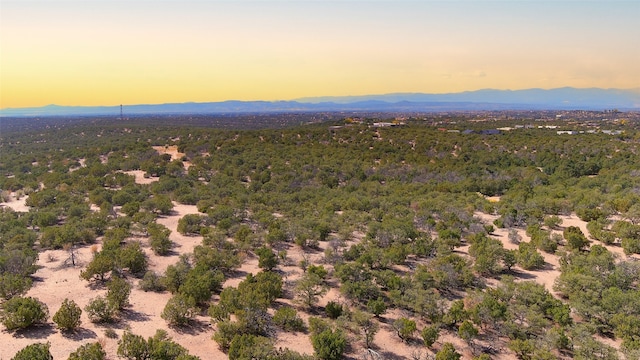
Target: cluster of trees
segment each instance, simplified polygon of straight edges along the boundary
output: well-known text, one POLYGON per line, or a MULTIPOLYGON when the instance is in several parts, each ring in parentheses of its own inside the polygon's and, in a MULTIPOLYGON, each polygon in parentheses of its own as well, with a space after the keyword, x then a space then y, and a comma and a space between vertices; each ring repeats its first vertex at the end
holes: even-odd
MULTIPOLYGON (((316 356, 326 360, 340 357, 349 342, 358 340, 368 349, 387 309, 403 309, 408 315, 392 323, 399 338, 409 342, 419 334, 427 347, 433 347, 441 331, 452 332, 472 345, 479 332, 509 338, 509 348, 522 358, 581 356, 594 349, 609 354, 609 348, 582 335, 596 333, 620 337, 627 354, 638 350, 637 272, 633 263, 616 260, 600 243, 622 247, 627 254, 640 253, 640 197, 637 193, 640 162, 636 130, 630 129, 621 138, 590 134, 564 138, 543 130, 530 129, 493 136, 440 132, 430 122, 413 119, 406 126, 374 129, 365 124, 338 122, 265 130, 216 130, 205 128, 97 123, 91 126, 76 123, 56 126, 47 135, 38 129, 11 132, 11 136, 2 135, 3 160, 0 164, 0 189, 27 195, 28 214, 0 208, 0 291, 5 327, 23 327, 47 320, 48 313, 36 299, 22 297, 30 287, 39 249, 67 249, 71 266, 77 266, 72 249, 101 241, 101 248, 85 266, 81 277, 107 285, 107 296, 95 298, 85 310, 94 321, 113 321, 127 305, 130 277, 138 277, 143 290, 173 293, 161 316, 172 326, 188 326, 198 312, 206 308, 216 325, 215 340, 232 358, 301 358, 305 356, 273 349, 273 328, 289 331, 309 330, 316 356), (155 220, 172 212, 174 202, 197 206, 199 213, 180 218, 177 230, 184 235, 203 236, 202 244, 161 273, 150 272, 142 246, 148 246, 160 257, 172 253, 170 231, 155 220), (303 277, 286 290, 277 272, 288 257, 277 249, 295 245, 305 252, 318 251, 324 242, 324 266, 305 263, 303 277), (514 267, 534 271, 545 267, 544 253, 561 255, 562 274, 556 285, 564 303, 534 283, 513 281, 514 267), (318 312, 317 303, 331 284, 338 284, 348 303, 327 305, 323 315, 305 325, 297 311, 318 312), (237 288, 220 288, 226 277, 248 256, 257 256, 262 272, 247 277, 237 288), (511 230, 510 240, 519 247, 510 251, 492 236, 493 227, 473 217, 477 210, 500 216, 493 225, 511 230), (590 239, 577 227, 563 227, 559 216, 574 212, 589 224, 590 239), (186 158, 175 160, 152 149, 152 145, 176 144, 186 158), (137 184, 128 170, 141 170, 158 180, 148 184, 137 184), (276 305, 275 300, 290 291, 297 308, 276 305), (585 320, 577 324, 572 323, 568 306, 585 320), (484 286, 486 277, 500 280, 497 289, 484 286), (462 255, 457 249, 469 245, 469 256, 462 255), (480 195, 502 197, 496 204, 480 195), (147 237, 143 243, 132 240, 133 235, 147 237), (356 233, 366 234, 361 241, 353 241, 356 233), (523 230, 532 241, 520 241, 523 230), (14 316, 22 311, 33 317, 14 316)), ((74 329, 80 309, 67 301, 53 320, 62 329, 74 329)), ((139 345, 142 356, 151 356, 155 342, 172 349, 166 334, 146 340, 128 334, 126 340, 139 345)), ((442 344, 436 358, 455 358, 460 355, 451 344, 442 344)), ((470 128, 494 125, 463 123, 470 128)))

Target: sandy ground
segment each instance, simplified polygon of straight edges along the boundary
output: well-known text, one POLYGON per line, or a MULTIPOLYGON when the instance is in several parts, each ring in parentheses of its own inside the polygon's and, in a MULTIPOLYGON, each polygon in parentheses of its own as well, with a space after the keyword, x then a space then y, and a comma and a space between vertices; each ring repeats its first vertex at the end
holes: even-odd
POLYGON ((26 201, 28 197, 27 195, 23 196, 19 199, 16 198, 16 194, 11 192, 10 196, 10 200, 7 202, 0 202, 0 207, 7 207, 12 209, 17 212, 28 212, 30 208, 26 205, 26 201))
POLYGON ((136 179, 134 181, 138 184, 149 184, 159 180, 159 177, 151 177, 145 178, 144 176, 145 172, 142 170, 132 170, 128 171, 124 171, 122 172, 129 175, 133 175, 136 179))
MULTIPOLYGON (((518 277, 527 280, 533 280, 545 286, 546 289, 556 296, 558 295, 553 289, 553 285, 556 279, 560 275, 559 256, 540 251, 545 260, 546 264, 545 268, 541 270, 531 271, 524 270, 517 266, 513 267, 518 277)), ((618 256, 619 259, 624 260, 633 258, 640 259, 639 254, 625 255, 621 247, 616 245, 606 245, 590 238, 590 234, 586 227, 587 223, 579 219, 576 214, 558 216, 562 219, 561 225, 556 229, 552 230, 553 233, 561 233, 566 227, 573 226, 579 227, 582 231, 591 241, 591 246, 597 244, 605 247, 610 251, 618 256)), ((511 243, 508 239, 508 233, 509 229, 496 229, 491 236, 500 240, 506 249, 517 249, 518 245, 511 243)), ((477 212, 473 215, 481 219, 484 224, 491 224, 499 216, 477 212)), ((531 239, 526 233, 524 229, 515 229, 522 238, 522 242, 527 242, 531 239)), ((463 247, 456 250, 464 252, 468 250, 468 247, 463 247)))
MULTIPOLYGON (((550 254, 544 252, 540 252, 546 263, 545 269, 533 271, 525 270, 516 265, 512 268, 517 278, 536 281, 540 284, 544 285, 547 290, 556 296, 558 295, 553 291, 553 285, 556 279, 560 274, 560 270, 558 260, 558 256, 550 254)), ((501 241, 505 249, 518 249, 518 245, 511 243, 508 239, 508 235, 509 229, 499 229, 494 230, 491 236, 501 241)), ((492 224, 494 220, 499 217, 495 215, 491 215, 479 212, 477 212, 473 215, 481 219, 484 224, 492 224)), ((530 238, 526 233, 524 229, 515 229, 521 237, 521 242, 529 242, 530 238)), ((468 246, 456 250, 465 251, 468 255, 468 246)))
MULTIPOLYGON (((154 149, 160 154, 167 154, 171 155, 171 161, 181 159, 187 154, 178 151, 178 147, 176 145, 172 145, 170 146, 153 146, 153 150, 154 149)), ((192 164, 188 161, 184 161, 184 165, 187 170, 192 164)))

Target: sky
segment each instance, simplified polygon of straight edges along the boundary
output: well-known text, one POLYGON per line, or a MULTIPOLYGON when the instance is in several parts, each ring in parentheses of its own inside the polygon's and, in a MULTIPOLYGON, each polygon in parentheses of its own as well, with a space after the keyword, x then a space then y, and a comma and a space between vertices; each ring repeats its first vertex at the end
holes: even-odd
POLYGON ((222 101, 227 100, 287 100, 305 97, 379 94, 403 92, 446 93, 490 88, 515 90, 532 88, 589 87, 630 89, 640 87, 640 0, 569 0, 531 1, 520 0, 378 1, 347 0, 339 1, 301 0, 278 1, 132 0, 0 0, 0 108, 38 107, 50 104, 90 106, 222 101))

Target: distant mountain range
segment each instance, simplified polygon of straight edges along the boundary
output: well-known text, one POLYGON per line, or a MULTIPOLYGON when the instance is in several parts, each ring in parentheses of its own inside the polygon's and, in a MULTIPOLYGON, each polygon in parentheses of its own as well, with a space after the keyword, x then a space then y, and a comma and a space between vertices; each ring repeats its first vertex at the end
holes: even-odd
MULTIPOLYGON (((418 112, 488 110, 602 110, 607 109, 630 110, 640 110, 640 88, 627 90, 590 88, 584 89, 566 87, 557 89, 497 90, 489 89, 446 94, 398 93, 379 95, 301 98, 290 101, 232 101, 197 103, 183 103, 144 105, 123 105, 124 116, 150 114, 218 114, 304 112, 367 111, 373 112, 398 111, 418 112)), ((67 106, 49 105, 44 107, 28 108, 8 108, 0 110, 0 117, 62 116, 120 116, 120 106, 67 106)))

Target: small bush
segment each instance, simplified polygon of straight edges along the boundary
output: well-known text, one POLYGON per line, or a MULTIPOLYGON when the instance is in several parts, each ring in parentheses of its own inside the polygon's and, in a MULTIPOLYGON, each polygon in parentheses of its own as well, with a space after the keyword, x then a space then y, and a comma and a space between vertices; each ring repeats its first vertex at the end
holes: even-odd
POLYGON ((237 323, 229 321, 222 321, 217 323, 216 330, 212 338, 218 344, 219 348, 223 351, 227 351, 229 348, 234 337, 242 334, 240 327, 237 323))
POLYGON ((124 307, 128 305, 128 300, 131 290, 131 285, 125 280, 119 277, 113 277, 107 284, 108 291, 106 297, 107 301, 113 306, 119 310, 123 309, 124 307))
POLYGON ((327 329, 322 332, 311 336, 312 344, 317 357, 323 360, 337 360, 342 358, 342 355, 346 348, 347 344, 346 338, 343 331, 327 329))
POLYGON ((29 297, 14 297, 2 304, 0 315, 0 320, 7 330, 11 331, 12 330, 23 329, 39 323, 44 323, 48 317, 48 309, 46 305, 35 298, 29 297))
POLYGON ((544 221, 544 225, 551 229, 554 229, 558 227, 563 221, 561 218, 555 215, 551 215, 553 216, 549 216, 545 217, 544 221))
POLYGON ((434 344, 437 339, 439 335, 439 330, 438 326, 434 325, 432 326, 428 326, 423 329, 421 335, 423 339, 425 346, 430 347, 434 344))
POLYGON ((148 230, 150 237, 149 244, 156 255, 164 256, 168 254, 173 244, 169 237, 171 231, 164 226, 156 223, 152 223, 148 225, 148 230))
POLYGON ((255 253, 259 256, 259 262, 258 266, 262 269, 268 271, 272 270, 276 267, 278 263, 278 259, 276 254, 270 249, 266 247, 262 247, 257 249, 256 249, 255 253))
POLYGON ((102 296, 98 296, 90 301, 88 305, 84 308, 91 322, 97 323, 101 323, 110 322, 114 321, 118 313, 118 309, 106 299, 102 296))
POLYGON ((182 294, 178 294, 169 299, 162 312, 161 317, 173 326, 184 326, 188 324, 196 314, 197 310, 195 300, 182 294))
POLYGON ((589 241, 583 233, 579 227, 573 226, 569 226, 563 231, 563 235, 566 241, 569 248, 573 250, 581 250, 585 248, 589 243, 589 241))
POLYGON ((11 360, 53 360, 53 357, 50 352, 50 343, 36 343, 27 346, 20 350, 11 360))
POLYGON ((152 271, 147 271, 140 282, 140 287, 143 291, 147 292, 148 291, 161 292, 167 290, 163 282, 162 277, 157 274, 156 272, 152 271))
POLYGON ((383 298, 379 297, 376 299, 372 299, 368 301, 367 305, 367 309, 373 314, 377 317, 385 313, 387 308, 383 298))
POLYGON ((517 256, 517 262, 523 269, 528 270, 533 270, 540 269, 544 266, 545 262, 544 257, 536 251, 535 244, 523 242, 519 244, 517 256))
POLYGON ((321 318, 319 317, 310 317, 308 320, 309 325, 309 329, 312 335, 318 334, 328 329, 331 329, 331 325, 329 321, 321 318))
POLYGON ((0 297, 6 300, 18 295, 23 294, 31 287, 32 283, 31 279, 29 277, 18 274, 14 274, 7 272, 0 275, 0 297))
POLYGON ((65 299, 62 304, 59 310, 54 314, 53 319, 59 329, 67 331, 72 330, 76 328, 80 325, 81 321, 80 319, 82 311, 80 308, 73 300, 65 299))
POLYGON ((106 353, 102 347, 98 342, 86 344, 81 346, 69 356, 68 360, 102 360, 106 359, 106 353))
POLYGON ((275 313, 273 319, 274 324, 281 327, 284 331, 304 331, 305 327, 304 322, 297 314, 296 310, 289 306, 285 306, 278 309, 275 313))
POLYGON ((457 352, 453 344, 447 342, 447 343, 443 344, 441 350, 436 353, 436 355, 435 360, 457 360, 461 358, 461 354, 457 352))
POLYGON ((228 354, 229 360, 260 359, 266 359, 273 351, 273 345, 271 340, 265 337, 252 335, 253 334, 243 334, 234 336, 230 344, 228 354))
POLYGON ((118 342, 117 355, 120 357, 130 360, 144 360, 150 358, 149 347, 146 341, 142 336, 130 333, 131 332, 126 331, 118 342))
POLYGON ((393 322, 393 327, 396 331, 398 336, 405 342, 409 340, 413 335, 417 329, 415 321, 405 318, 400 318, 393 322))
POLYGON ((332 319, 336 319, 340 316, 341 316, 343 312, 343 308, 342 305, 336 302, 332 301, 329 301, 325 307, 325 311, 328 317, 332 319))
POLYGON ((142 276, 146 271, 148 266, 148 262, 145 254, 141 247, 140 242, 131 242, 126 245, 119 250, 118 255, 118 262, 121 268, 125 268, 129 270, 129 273, 137 277, 142 276))

